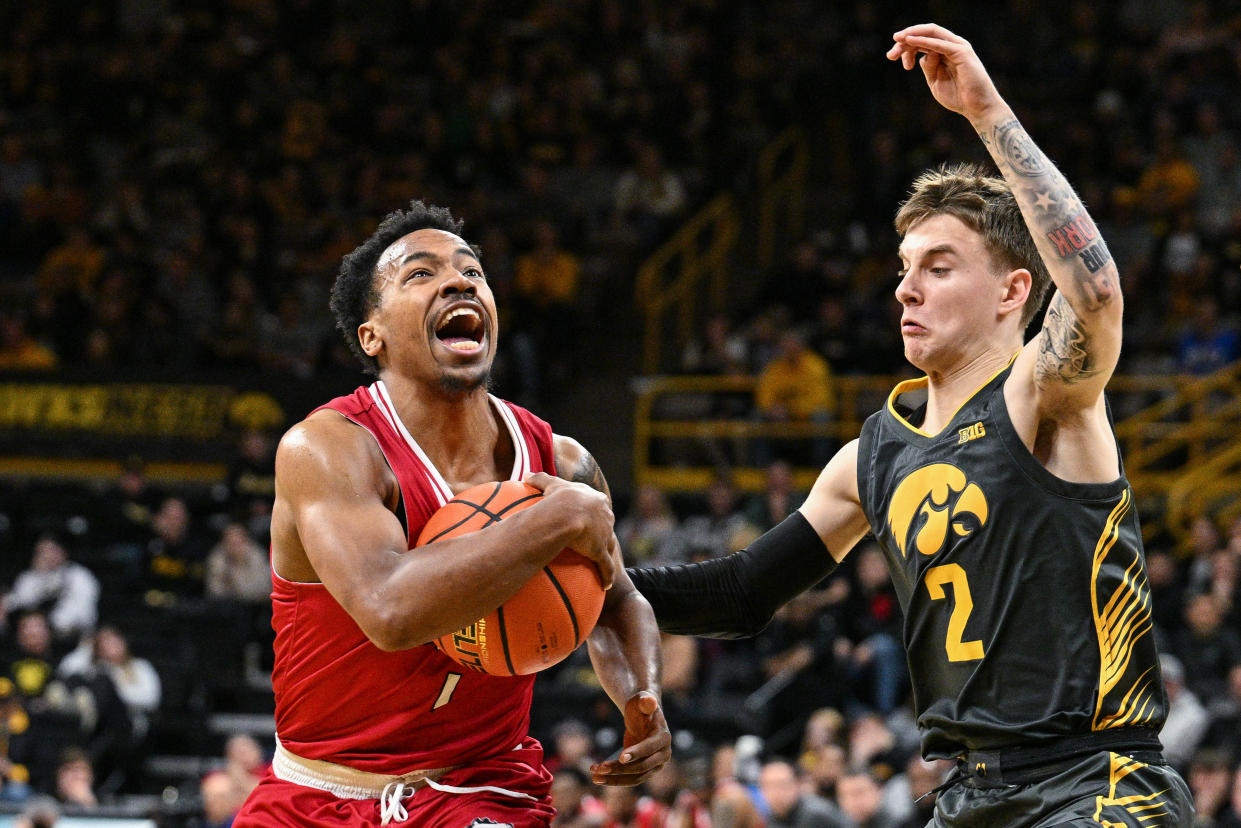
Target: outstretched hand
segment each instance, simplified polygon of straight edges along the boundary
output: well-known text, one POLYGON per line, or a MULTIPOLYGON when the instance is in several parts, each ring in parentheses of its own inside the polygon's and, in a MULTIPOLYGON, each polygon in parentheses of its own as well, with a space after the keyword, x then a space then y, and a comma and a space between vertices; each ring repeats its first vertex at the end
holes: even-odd
POLYGON ((617 757, 597 763, 591 767, 592 781, 598 785, 631 786, 640 784, 666 763, 671 756, 671 736, 657 697, 649 691, 640 691, 627 701, 623 710, 625 730, 622 748, 617 757))
POLYGON ((899 60, 906 70, 912 70, 916 64, 921 66, 933 96, 944 107, 962 115, 975 124, 986 119, 991 112, 1007 108, 970 43, 963 38, 936 24, 918 24, 893 33, 894 44, 885 55, 890 60, 899 60))

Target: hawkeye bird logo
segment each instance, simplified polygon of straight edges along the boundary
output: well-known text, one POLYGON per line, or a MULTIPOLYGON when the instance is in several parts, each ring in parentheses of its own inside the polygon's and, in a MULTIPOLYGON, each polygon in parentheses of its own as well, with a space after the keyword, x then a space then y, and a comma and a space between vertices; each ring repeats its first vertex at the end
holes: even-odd
POLYGON ((897 487, 890 502, 887 523, 903 556, 907 558, 911 546, 924 555, 934 555, 945 547, 950 526, 957 537, 964 537, 985 524, 988 518, 988 503, 981 488, 969 481, 961 470, 949 464, 939 463, 918 469, 905 477, 897 487))

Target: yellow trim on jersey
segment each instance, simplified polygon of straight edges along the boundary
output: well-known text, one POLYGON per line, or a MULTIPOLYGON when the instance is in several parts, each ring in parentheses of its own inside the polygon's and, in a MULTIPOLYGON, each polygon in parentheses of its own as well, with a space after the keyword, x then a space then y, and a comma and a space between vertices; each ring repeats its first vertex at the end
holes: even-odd
POLYGON ((1143 763, 1121 754, 1111 753, 1109 757, 1109 792, 1107 796, 1097 796, 1093 819, 1104 828, 1126 828, 1132 823, 1114 821, 1104 818, 1103 809, 1110 806, 1120 808, 1143 825, 1155 828, 1163 823, 1157 821, 1169 815, 1166 808, 1167 804, 1162 798, 1167 789, 1143 795, 1117 796, 1118 783, 1131 773, 1147 766, 1143 763))
MULTIPOLYGON (((901 394, 929 386, 929 377, 925 376, 899 382, 890 393, 886 403, 887 409, 897 421, 918 435, 929 438, 935 437, 944 432, 942 428, 937 434, 931 434, 913 425, 897 412, 894 405, 895 401, 901 394)), ((994 373, 963 400, 947 419, 944 428, 951 424, 957 413, 985 387, 1000 374, 1007 370, 1021 352, 1017 351, 1004 366, 994 373)))
POLYGON ((897 412, 894 405, 895 400, 903 393, 927 387, 929 383, 929 376, 917 378, 903 381, 897 384, 890 393, 886 403, 887 409, 897 421, 915 433, 925 437, 930 437, 934 436, 909 423, 906 419, 897 412))
POLYGON ((1098 695, 1092 728, 1096 731, 1128 725, 1137 725, 1149 722, 1155 711, 1155 690, 1151 675, 1153 668, 1149 668, 1132 681, 1111 713, 1105 713, 1105 701, 1126 677, 1136 643, 1152 631, 1149 588, 1141 571, 1140 560, 1136 551, 1123 577, 1103 608, 1099 608, 1098 579, 1102 565, 1119 537, 1119 525, 1132 504, 1132 492, 1126 488, 1107 520, 1094 552, 1091 581, 1091 601, 1100 654, 1100 673, 1098 695))

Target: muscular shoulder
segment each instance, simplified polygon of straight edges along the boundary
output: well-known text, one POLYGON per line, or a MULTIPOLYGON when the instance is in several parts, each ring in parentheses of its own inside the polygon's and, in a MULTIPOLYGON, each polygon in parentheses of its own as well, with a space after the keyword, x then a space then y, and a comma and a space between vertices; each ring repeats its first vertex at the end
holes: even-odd
POLYGON ((374 438, 362 428, 335 411, 321 410, 289 429, 278 444, 275 461, 278 494, 285 497, 306 491, 319 490, 336 482, 345 482, 354 490, 372 489, 382 492, 387 488, 388 469, 374 438))
POLYGON ((611 497, 609 487, 597 462, 587 449, 576 440, 565 435, 553 434, 553 450, 558 476, 571 481, 584 483, 611 497))

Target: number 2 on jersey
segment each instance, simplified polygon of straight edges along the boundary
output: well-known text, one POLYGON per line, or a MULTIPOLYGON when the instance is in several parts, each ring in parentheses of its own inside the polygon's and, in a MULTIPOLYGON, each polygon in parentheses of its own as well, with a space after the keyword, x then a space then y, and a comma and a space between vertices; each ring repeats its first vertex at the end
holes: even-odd
POLYGON ((965 570, 959 564, 951 563, 928 568, 924 580, 932 600, 946 599, 944 584, 951 584, 954 603, 948 623, 945 648, 949 661, 956 662, 978 660, 985 656, 981 640, 962 641, 966 625, 973 608, 973 603, 965 570))

